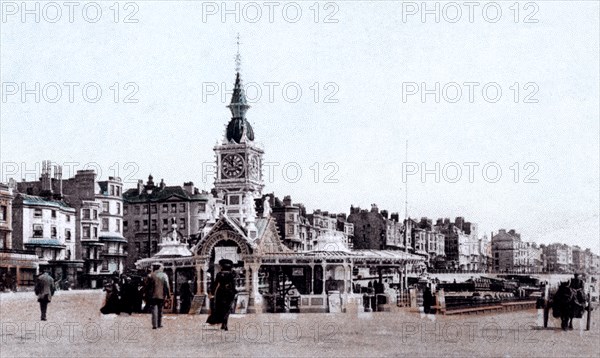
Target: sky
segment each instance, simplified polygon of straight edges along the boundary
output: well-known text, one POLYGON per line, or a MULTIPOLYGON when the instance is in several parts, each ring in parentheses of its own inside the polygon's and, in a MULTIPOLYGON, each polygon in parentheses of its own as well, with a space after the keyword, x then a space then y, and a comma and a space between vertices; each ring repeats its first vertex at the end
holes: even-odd
POLYGON ((236 35, 240 33, 241 72, 252 107, 247 114, 258 142, 265 148, 265 192, 290 197, 308 208, 348 213, 351 205, 368 209, 373 205, 404 216, 406 198, 409 217, 462 217, 478 224, 482 235, 504 228, 518 230, 524 239, 542 243, 563 242, 600 251, 599 4, 591 1, 477 2, 429 2, 425 10, 419 2, 364 1, 296 2, 228 2, 170 1, 76 2, 72 9, 61 3, 21 2, 2 1, 0 28, 0 143, 1 181, 38 178, 42 159, 63 165, 64 177, 84 168, 95 168, 101 178, 120 176, 130 188, 150 174, 172 186, 192 180, 199 189, 211 190, 210 171, 215 159, 213 147, 222 140, 230 114, 226 107, 235 77, 236 35))

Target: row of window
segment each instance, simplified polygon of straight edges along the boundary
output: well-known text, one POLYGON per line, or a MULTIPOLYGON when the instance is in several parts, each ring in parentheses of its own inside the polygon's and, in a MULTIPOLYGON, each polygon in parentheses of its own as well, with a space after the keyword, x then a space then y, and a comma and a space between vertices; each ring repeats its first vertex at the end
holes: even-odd
MULTIPOLYGON (((34 217, 39 218, 43 217, 43 212, 44 210, 40 208, 35 208, 34 211, 34 217)), ((57 210, 53 210, 52 208, 51 213, 51 218, 57 218, 57 210)), ((66 223, 71 221, 71 215, 65 214, 66 223)))
MULTIPOLYGON (((31 235, 35 238, 41 238, 44 236, 43 229, 43 225, 41 224, 34 224, 33 227, 33 235, 31 235)), ((51 226, 50 231, 50 237, 53 238, 57 238, 58 236, 58 231, 56 226, 51 226)), ((65 229, 65 241, 71 241, 71 237, 72 237, 70 229, 65 229)))
MULTIPOLYGON (((148 220, 142 220, 141 222, 142 226, 140 226, 140 221, 135 219, 134 224, 134 230, 139 232, 140 227, 144 230, 148 230, 148 220)), ((172 224, 174 220, 170 221, 170 220, 166 218, 162 220, 162 230, 171 230, 170 224, 172 224)), ((186 218, 180 218, 179 220, 178 229, 186 229, 186 218)), ((157 220, 152 218, 151 223, 151 230, 157 230, 157 220)), ((126 231, 130 228, 127 221, 123 221, 123 230, 126 231)))
MULTIPOLYGON (((93 232, 94 232, 94 236, 90 236, 90 226, 88 225, 84 225, 83 228, 83 235, 81 235, 85 238, 97 238, 97 227, 93 227, 92 233, 93 232)), ((110 219, 108 218, 102 218, 102 222, 101 229, 102 232, 106 232, 110 231, 110 219)), ((121 231, 121 220, 119 219, 115 219, 114 224, 115 222, 115 226, 113 231, 116 232, 120 233, 121 231)))
POLYGON ((122 187, 111 184, 109 187, 109 192, 111 196, 121 196, 121 188, 122 187))
MULTIPOLYGON (((97 220, 98 218, 98 211, 94 209, 82 209, 82 219, 87 220, 92 220, 90 219, 97 220)), ((103 201, 102 204, 102 213, 110 214, 110 203, 107 201, 103 201)), ((121 215, 121 203, 117 202, 116 205, 116 215, 121 215)))
MULTIPOLYGON (((104 259, 101 264, 101 271, 112 271, 110 270, 109 269, 109 261, 119 272, 119 270, 121 266, 117 260, 110 258, 106 259, 104 259)), ((89 273, 97 272, 98 266, 99 266, 97 262, 92 262, 94 263, 89 266, 89 273)))
MULTIPOLYGON (((176 212, 185 213, 186 211, 186 203, 171 203, 169 204, 161 204, 161 212, 164 213, 178 213, 176 212)), ((143 214, 147 214, 150 206, 150 214, 158 214, 158 204, 145 205, 136 205, 132 206, 134 216, 135 215, 143 214)), ((206 209, 205 203, 198 204, 198 213, 204 213, 206 209)), ((126 204, 123 211, 126 216, 129 212, 130 209, 126 204)))
MULTIPOLYGON (((146 256, 148 252, 148 242, 144 240, 143 245, 139 242, 135 242, 136 252, 137 252, 139 256, 146 256)), ((152 241, 151 245, 152 245, 151 253, 153 254, 157 252, 158 250, 157 241, 152 241)))
MULTIPOLYGON (((61 250, 51 249, 44 249, 40 247, 36 247, 35 251, 38 257, 41 259, 55 260, 59 259, 61 250)), ((72 259, 71 258, 71 251, 67 248, 65 254, 65 259, 68 260, 72 259)))

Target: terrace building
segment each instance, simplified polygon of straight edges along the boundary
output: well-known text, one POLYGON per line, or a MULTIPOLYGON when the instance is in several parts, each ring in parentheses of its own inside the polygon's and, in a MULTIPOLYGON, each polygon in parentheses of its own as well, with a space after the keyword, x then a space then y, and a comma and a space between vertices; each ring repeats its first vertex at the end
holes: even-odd
POLYGON ((446 268, 471 271, 482 271, 487 269, 487 256, 481 250, 483 246, 478 236, 478 229, 476 223, 465 222, 464 217, 457 217, 453 223, 448 218, 444 219, 438 219, 435 226, 444 236, 445 240, 446 268))
POLYGON ((203 229, 209 217, 211 209, 209 199, 213 196, 208 193, 199 191, 191 181, 181 186, 167 186, 162 180, 157 186, 150 175, 145 185, 140 179, 136 188, 130 189, 123 193, 124 211, 123 231, 128 243, 128 255, 126 266, 132 268, 138 259, 151 257, 158 252, 159 239, 171 230, 173 224, 177 224, 177 232, 183 237, 185 242, 194 243, 201 239, 203 229))
POLYGON ((13 242, 16 247, 21 247, 34 252, 38 256, 40 268, 48 268, 55 280, 64 282, 68 281, 70 285, 77 282, 77 277, 83 266, 83 261, 75 259, 75 240, 74 235, 76 222, 75 218, 76 210, 68 205, 63 201, 24 194, 17 194, 13 202, 13 242))
POLYGON ((13 240, 13 188, 7 185, 0 183, 0 292, 5 289, 17 290, 22 286, 29 286, 33 284, 35 275, 38 271, 39 265, 39 260, 34 251, 23 249, 22 245, 15 244, 13 240))
POLYGON ((543 252, 546 258, 547 264, 546 270, 550 272, 563 273, 569 273, 573 271, 573 249, 569 245, 557 243, 555 243, 543 247, 543 252))
MULTIPOLYGON (((334 214, 326 211, 316 210, 311 214, 307 214, 304 205, 299 203, 292 203, 291 196, 284 196, 283 202, 272 194, 268 194, 263 196, 269 202, 272 209, 272 216, 276 220, 278 229, 284 244, 291 249, 298 252, 314 250, 321 237, 329 235, 339 235, 344 243, 346 247, 351 247, 354 233, 354 225, 347 221, 344 214, 334 214)), ((262 214, 264 211, 263 205, 260 201, 256 201, 257 211, 262 214)))
POLYGON ((42 172, 39 181, 23 181, 16 184, 19 192, 25 195, 38 196, 51 201, 63 202, 75 211, 73 215, 74 228, 71 234, 73 245, 70 255, 76 260, 82 260, 84 264, 77 268, 77 273, 74 282, 76 287, 100 287, 103 280, 107 279, 115 271, 123 271, 126 254, 126 241, 122 234, 122 182, 120 178, 111 177, 103 181, 97 181, 95 170, 78 170, 73 178, 62 179, 62 168, 58 166, 52 166, 50 161, 43 161, 42 172))
POLYGON ((350 214, 346 220, 354 225, 354 230, 353 249, 380 249, 403 250, 407 249, 403 228, 403 224, 400 222, 398 213, 393 213, 388 217, 388 212, 384 210, 380 212, 376 204, 372 204, 370 210, 363 210, 359 207, 350 206, 350 214))

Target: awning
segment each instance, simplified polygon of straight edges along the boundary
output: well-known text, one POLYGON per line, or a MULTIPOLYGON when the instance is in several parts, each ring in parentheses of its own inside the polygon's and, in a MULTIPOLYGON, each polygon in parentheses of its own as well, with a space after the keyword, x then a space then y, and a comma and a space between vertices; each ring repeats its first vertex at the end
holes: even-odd
POLYGON ((127 243, 128 241, 124 237, 116 234, 100 234, 99 236, 99 240, 105 241, 109 241, 127 243))
POLYGON ((17 266, 23 268, 37 269, 39 265, 39 259, 37 255, 26 254, 14 253, 4 253, 0 252, 0 262, 2 267, 13 266, 17 266))
POLYGON ((25 243, 23 244, 26 246, 34 246, 61 248, 60 249, 67 247, 63 244, 61 244, 59 240, 55 239, 50 239, 44 238, 42 239, 32 239, 25 243))

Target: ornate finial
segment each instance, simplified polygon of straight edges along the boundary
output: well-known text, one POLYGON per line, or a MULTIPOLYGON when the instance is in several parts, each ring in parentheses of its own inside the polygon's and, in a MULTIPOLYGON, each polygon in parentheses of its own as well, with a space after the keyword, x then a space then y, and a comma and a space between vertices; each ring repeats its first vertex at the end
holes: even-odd
POLYGON ((241 42, 240 41, 240 34, 238 33, 236 38, 237 40, 237 53, 235 57, 236 68, 235 68, 238 73, 240 72, 241 68, 241 63, 240 46, 241 42))

